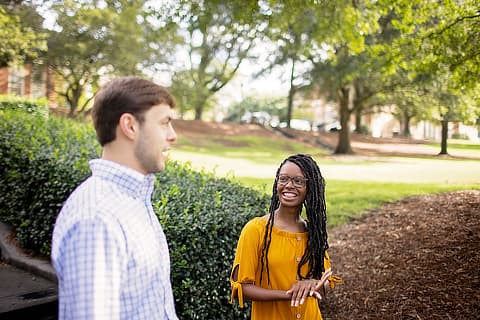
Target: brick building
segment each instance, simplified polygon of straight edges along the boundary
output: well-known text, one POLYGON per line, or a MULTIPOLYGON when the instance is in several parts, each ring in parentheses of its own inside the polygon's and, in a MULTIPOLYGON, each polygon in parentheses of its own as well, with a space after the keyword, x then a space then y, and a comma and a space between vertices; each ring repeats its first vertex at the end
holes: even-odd
POLYGON ((36 64, 26 64, 20 67, 14 66, 0 67, 0 94, 9 94, 31 98, 48 98, 50 108, 56 108, 57 106, 56 100, 54 71, 51 68, 44 65, 36 64))

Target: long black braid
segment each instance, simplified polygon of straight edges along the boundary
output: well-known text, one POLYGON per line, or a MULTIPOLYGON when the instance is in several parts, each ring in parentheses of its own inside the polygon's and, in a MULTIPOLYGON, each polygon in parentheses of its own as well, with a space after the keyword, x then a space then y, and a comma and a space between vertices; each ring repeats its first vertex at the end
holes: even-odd
POLYGON ((278 207, 280 202, 277 192, 277 179, 281 168, 287 162, 291 162, 297 165, 301 170, 307 179, 307 192, 304 204, 306 210, 308 234, 307 246, 302 258, 298 265, 297 274, 299 279, 306 279, 311 278, 320 279, 324 269, 324 261, 325 253, 328 248, 326 225, 325 181, 317 164, 311 156, 303 154, 297 154, 289 157, 282 162, 277 170, 275 181, 273 187, 271 200, 269 208, 269 218, 265 228, 265 233, 261 257, 260 285, 262 281, 263 270, 265 267, 269 284, 270 280, 268 257, 268 253, 271 241, 272 230, 274 223, 274 212, 278 207), (307 274, 303 275, 301 273, 302 266, 308 263, 309 268, 307 274))

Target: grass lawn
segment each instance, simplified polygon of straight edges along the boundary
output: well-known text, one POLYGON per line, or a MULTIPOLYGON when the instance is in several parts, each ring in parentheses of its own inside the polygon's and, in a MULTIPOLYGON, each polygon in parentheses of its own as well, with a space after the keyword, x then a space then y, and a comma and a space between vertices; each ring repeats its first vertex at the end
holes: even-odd
MULTIPOLYGON (((402 183, 341 180, 328 180, 326 186, 326 193, 328 220, 329 227, 333 227, 349 221, 352 219, 360 217, 365 210, 378 207, 387 202, 393 202, 409 196, 438 193, 458 190, 473 189, 480 190, 480 183, 476 184, 466 184, 452 185, 432 183, 402 183)), ((273 178, 258 178, 243 177, 234 179, 242 184, 253 188, 271 195, 272 189, 273 178)))
POLYGON ((195 154, 199 154, 203 156, 219 157, 227 159, 247 159, 252 162, 259 164, 277 164, 286 154, 305 153, 319 155, 324 155, 329 154, 325 151, 302 143, 291 143, 291 141, 284 139, 280 139, 273 141, 269 138, 249 136, 206 136, 197 135, 195 140, 180 136, 178 141, 175 145, 174 149, 182 153, 195 154))
MULTIPOLYGON (((194 169, 212 171, 218 176, 226 176, 240 183, 271 195, 272 183, 277 167, 286 156, 299 152, 312 154, 318 163, 327 182, 327 202, 329 226, 333 227, 359 217, 365 210, 378 207, 387 202, 395 201, 411 195, 428 194, 458 190, 480 189, 480 160, 462 160, 434 157, 430 158, 384 157, 369 158, 352 156, 331 158, 325 151, 301 144, 283 140, 271 140, 261 137, 247 137, 209 136, 194 142, 187 139, 180 140, 170 155, 171 159, 183 162, 190 162, 194 169)), ((454 141, 449 144, 449 150, 465 150, 480 158, 480 144, 469 144, 462 141, 454 141)))
MULTIPOLYGON (((473 142, 466 140, 454 139, 451 139, 447 140, 447 151, 451 149, 454 150, 472 150, 479 151, 480 153, 480 142, 473 142)), ((436 148, 440 149, 440 143, 430 143, 428 144, 436 147, 436 148)))

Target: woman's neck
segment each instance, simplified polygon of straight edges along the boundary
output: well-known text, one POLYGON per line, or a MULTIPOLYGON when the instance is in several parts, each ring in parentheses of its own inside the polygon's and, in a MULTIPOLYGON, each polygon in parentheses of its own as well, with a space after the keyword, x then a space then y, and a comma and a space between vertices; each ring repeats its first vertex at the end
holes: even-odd
POLYGON ((295 232, 305 232, 306 230, 304 220, 300 217, 301 210, 300 208, 292 207, 284 208, 286 207, 279 207, 274 213, 275 215, 274 224, 277 228, 288 231, 295 232))

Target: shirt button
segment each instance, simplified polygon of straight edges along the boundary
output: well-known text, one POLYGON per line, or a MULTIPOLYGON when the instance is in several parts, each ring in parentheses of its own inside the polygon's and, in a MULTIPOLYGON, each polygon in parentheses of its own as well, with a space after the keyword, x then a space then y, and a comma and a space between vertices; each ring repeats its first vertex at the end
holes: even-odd
POLYGON ((296 318, 299 319, 301 318, 301 314, 297 313, 299 314, 296 314, 296 318))
POLYGON ((296 261, 299 262, 301 261, 301 258, 300 257, 296 257, 296 261))
POLYGON ((297 241, 301 241, 302 239, 299 235, 296 239, 297 241))

